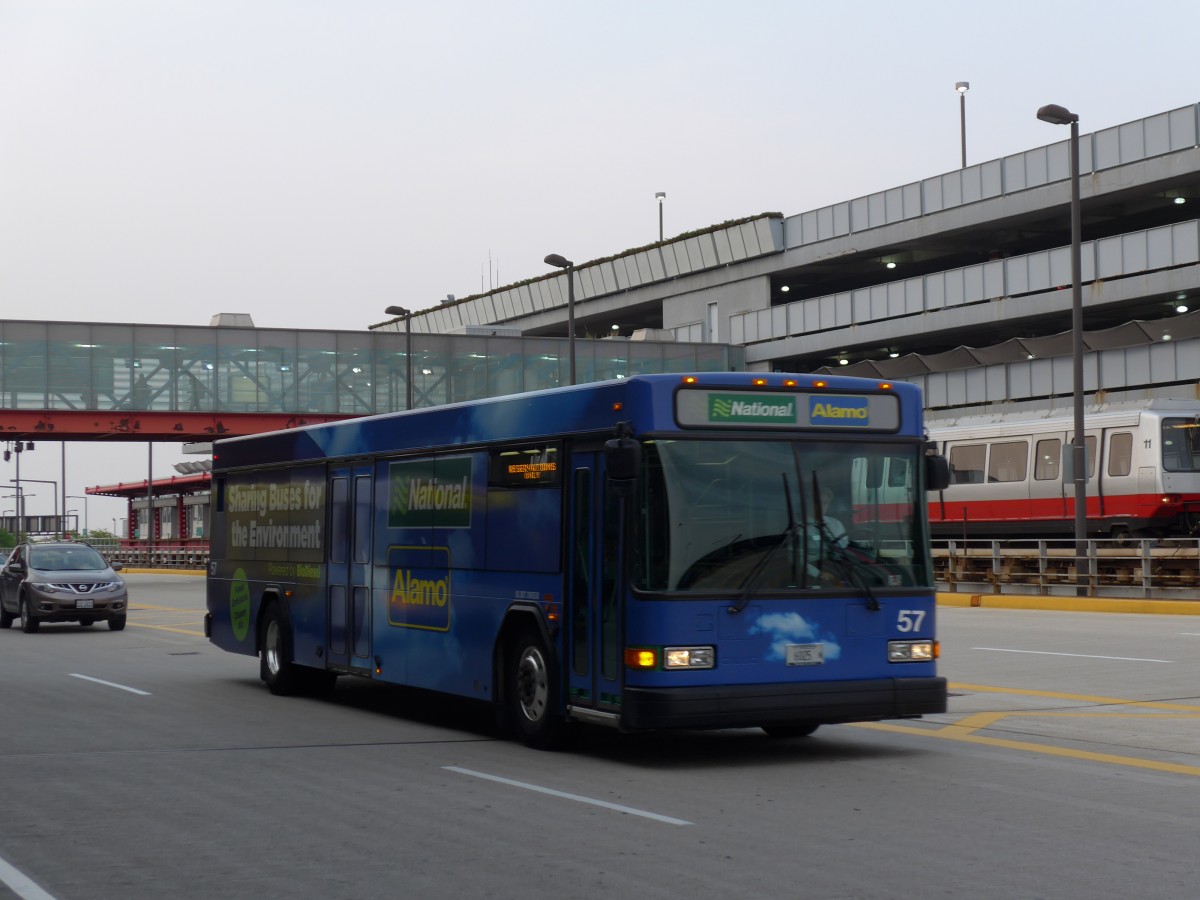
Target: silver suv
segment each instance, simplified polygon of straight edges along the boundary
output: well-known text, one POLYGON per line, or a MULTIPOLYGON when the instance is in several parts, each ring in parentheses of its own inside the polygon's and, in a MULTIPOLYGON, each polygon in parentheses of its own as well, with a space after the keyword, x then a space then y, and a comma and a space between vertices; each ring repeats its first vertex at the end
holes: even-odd
POLYGON ((15 548, 0 571, 0 628, 9 628, 15 619, 20 618, 24 633, 36 633, 41 622, 75 622, 87 626, 106 620, 111 630, 124 630, 127 613, 127 592, 125 582, 115 573, 123 566, 119 561, 110 565, 96 549, 85 543, 70 541, 23 543, 15 548))

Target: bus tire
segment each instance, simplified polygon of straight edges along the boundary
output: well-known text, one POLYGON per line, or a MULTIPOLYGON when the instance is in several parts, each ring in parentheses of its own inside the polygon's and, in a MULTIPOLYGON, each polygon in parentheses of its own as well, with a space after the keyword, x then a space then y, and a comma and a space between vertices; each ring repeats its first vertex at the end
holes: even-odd
POLYGON ((544 643, 536 631, 527 627, 518 631, 511 645, 510 661, 507 670, 506 698, 508 709, 508 722, 519 738, 529 747, 546 750, 558 749, 565 741, 567 729, 566 723, 558 712, 559 697, 558 674, 544 643))
POLYGON ((797 725, 780 725, 762 726, 762 730, 771 738, 780 739, 806 737, 811 735, 820 727, 820 723, 806 723, 797 725))
POLYGON ((294 695, 302 692, 303 673, 292 661, 290 631, 287 620, 277 603, 271 603, 265 612, 262 624, 262 635, 260 659, 260 677, 272 694, 280 696, 294 695))

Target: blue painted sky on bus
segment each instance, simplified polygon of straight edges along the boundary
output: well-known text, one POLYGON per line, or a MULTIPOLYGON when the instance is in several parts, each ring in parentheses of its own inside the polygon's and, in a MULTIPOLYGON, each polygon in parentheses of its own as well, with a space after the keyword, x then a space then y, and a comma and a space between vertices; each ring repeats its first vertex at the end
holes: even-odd
MULTIPOLYGON (((0 315, 15 318, 206 325, 215 313, 249 313, 258 327, 359 328, 384 320, 391 303, 420 308, 548 272, 542 258, 553 251, 580 262, 650 243, 658 238, 657 191, 664 191, 663 230, 668 236, 768 210, 794 214, 955 169, 960 165, 960 106, 954 83, 966 80, 967 162, 975 163, 1066 138, 1067 131, 1035 120, 1037 107, 1056 102, 1078 113, 1085 133, 1198 101, 1194 65, 1179 39, 1200 27, 1200 4, 1187 0, 1148 0, 1137 5, 1017 0, 1003 4, 746 2, 612 0, 604 3, 361 0, 335 3, 283 0, 0 0, 0 315)), ((120 477, 131 480, 146 472, 144 449, 117 448, 120 477)), ((109 457, 85 482, 114 480, 109 457)))

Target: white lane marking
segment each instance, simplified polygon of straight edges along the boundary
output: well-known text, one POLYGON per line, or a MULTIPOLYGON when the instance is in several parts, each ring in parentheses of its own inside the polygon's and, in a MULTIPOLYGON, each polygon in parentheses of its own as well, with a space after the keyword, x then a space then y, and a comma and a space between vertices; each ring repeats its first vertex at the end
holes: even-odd
POLYGON ((20 900, 56 900, 53 896, 44 890, 33 881, 0 857, 0 881, 8 887, 20 900))
POLYGON ((69 677, 73 677, 116 688, 136 694, 145 696, 149 696, 151 693, 130 687, 81 674, 71 673, 69 677))
POLYGON ((675 825, 692 825, 692 822, 655 813, 582 796, 563 792, 544 787, 454 766, 445 766, 444 769, 461 774, 520 788, 556 797, 596 806, 675 825))
POLYGON ((971 649, 988 651, 1042 655, 1049 655, 1070 657, 1102 659, 1122 661, 1132 661, 1162 663, 1173 663, 1173 660, 1134 658, 1081 654, 1041 651, 1019 650, 1015 649, 988 647, 974 647, 971 649))

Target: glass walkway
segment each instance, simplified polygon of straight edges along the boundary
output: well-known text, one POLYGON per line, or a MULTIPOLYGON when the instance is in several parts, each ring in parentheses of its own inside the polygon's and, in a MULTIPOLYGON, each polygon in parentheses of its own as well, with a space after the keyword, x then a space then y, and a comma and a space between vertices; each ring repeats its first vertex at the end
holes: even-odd
MULTIPOLYGON (((398 411, 408 407, 406 335, 399 332, 284 330, 226 326, 172 326, 0 320, 0 429, 14 430, 3 422, 6 411, 85 411, 353 416, 398 411)), ((411 334, 413 407, 424 407, 558 386, 568 382, 569 363, 567 338, 411 334)), ((580 383, 650 373, 744 369, 744 350, 730 345, 604 339, 575 341, 577 378, 580 383)))

